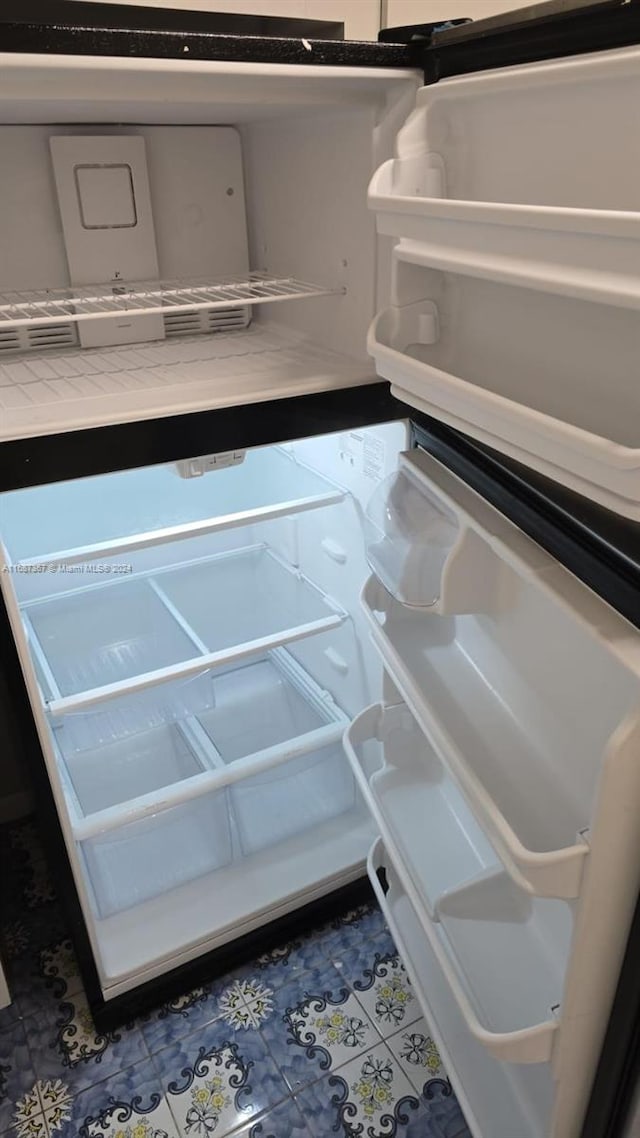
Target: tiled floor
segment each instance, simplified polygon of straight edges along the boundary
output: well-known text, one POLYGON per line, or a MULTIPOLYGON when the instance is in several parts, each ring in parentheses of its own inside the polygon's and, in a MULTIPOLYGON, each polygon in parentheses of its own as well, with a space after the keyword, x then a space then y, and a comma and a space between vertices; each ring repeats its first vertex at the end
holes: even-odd
POLYGON ((12 1007, 0 1012, 0 1134, 29 1138, 286 1138, 469 1138, 469 1132, 379 910, 369 907, 340 919, 158 1009, 146 1017, 109 1035, 98 1035, 93 1028, 58 904, 30 822, 2 829, 3 878, 9 895, 3 918, 3 952, 14 997, 12 1007))

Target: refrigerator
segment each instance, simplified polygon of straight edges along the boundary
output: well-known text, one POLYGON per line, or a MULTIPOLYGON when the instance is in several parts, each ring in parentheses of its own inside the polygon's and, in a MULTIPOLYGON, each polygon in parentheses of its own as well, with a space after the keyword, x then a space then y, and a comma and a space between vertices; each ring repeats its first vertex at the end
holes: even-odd
POLYGON ((375 45, 292 35, 234 34, 210 16, 91 5, 27 7, 0 22, 0 517, 3 667, 25 759, 32 770, 51 859, 73 920, 76 947, 96 1024, 108 1026, 373 892, 385 916, 475 1138, 611 1138, 622 1133, 640 1056, 637 901, 640 882, 640 439, 636 375, 640 330, 637 100, 640 71, 640 5, 552 2, 480 22, 390 30, 375 45))

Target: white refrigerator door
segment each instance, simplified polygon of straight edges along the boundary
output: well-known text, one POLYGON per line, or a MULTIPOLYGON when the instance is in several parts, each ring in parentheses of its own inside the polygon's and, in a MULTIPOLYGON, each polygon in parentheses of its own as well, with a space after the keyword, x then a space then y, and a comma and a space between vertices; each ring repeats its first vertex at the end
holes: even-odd
POLYGON ((415 449, 400 456, 399 469, 371 500, 367 516, 369 577, 360 600, 386 674, 383 702, 361 712, 345 734, 345 748, 381 838, 369 856, 371 881, 408 967, 475 1138, 578 1138, 640 883, 640 839, 636 822, 640 799, 640 637, 623 619, 469 487, 428 454, 415 449))
POLYGON ((640 391, 636 376, 640 337, 640 218, 637 195, 640 153, 635 114, 640 88, 640 48, 634 46, 450 78, 420 89, 415 109, 398 135, 395 157, 379 167, 370 184, 369 201, 380 234, 395 237, 390 306, 378 312, 369 330, 368 347, 380 375, 391 381, 395 396, 627 517, 640 520, 640 391))

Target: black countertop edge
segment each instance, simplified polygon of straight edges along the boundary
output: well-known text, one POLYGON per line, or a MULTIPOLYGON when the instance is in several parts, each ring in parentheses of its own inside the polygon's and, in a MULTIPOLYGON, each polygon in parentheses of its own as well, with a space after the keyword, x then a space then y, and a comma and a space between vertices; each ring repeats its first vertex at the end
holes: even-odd
POLYGON ((396 44, 371 41, 351 41, 221 34, 205 32, 79 26, 16 22, 0 24, 0 52, 124 57, 169 58, 238 62, 373 68, 408 68, 421 66, 422 50, 419 44, 396 44))

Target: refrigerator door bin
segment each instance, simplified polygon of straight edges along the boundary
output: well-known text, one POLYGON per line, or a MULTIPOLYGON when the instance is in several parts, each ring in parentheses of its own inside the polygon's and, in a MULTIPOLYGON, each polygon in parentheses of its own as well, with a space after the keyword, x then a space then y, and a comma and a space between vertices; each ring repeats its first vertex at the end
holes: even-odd
POLYGON ((437 613, 473 612, 486 606, 498 568, 491 550, 472 530, 459 524, 457 516, 432 494, 415 472, 410 457, 401 455, 399 471, 379 485, 371 496, 366 513, 367 559, 375 575, 399 602, 418 608, 429 608, 437 613))
POLYGON ((231 784, 229 792, 243 854, 249 855, 298 834, 311 831, 332 819, 351 811, 356 805, 354 778, 345 757, 341 744, 337 742, 333 745, 281 763, 261 773, 231 784))
POLYGON ((582 835, 593 823, 604 764, 612 781, 623 776, 623 727, 628 715, 634 716, 639 702, 637 664, 626 648, 627 625, 497 512, 425 454, 401 460, 414 467, 414 479, 428 481, 430 498, 441 502, 486 543, 494 562, 494 582, 487 604, 476 612, 448 617, 403 606, 373 577, 365 584, 361 600, 374 641, 395 684, 442 761, 458 783, 493 845, 516 880, 538 895, 577 897, 589 845, 582 835))
POLYGON ((229 864, 232 854, 231 837, 226 790, 222 789, 189 801, 159 809, 154 813, 80 842, 80 850, 85 863, 98 918, 106 918, 155 897, 165 897, 169 891, 229 864))
POLYGON ((10 563, 26 566, 72 564, 129 552, 160 544, 250 524, 326 506, 342 500, 345 491, 298 460, 294 452, 278 445, 196 458, 185 462, 154 466, 35 487, 3 494, 0 503, 0 524, 10 563), (100 511, 94 508, 99 497, 100 511))
POLYGON ((368 348, 379 374, 391 381, 398 398, 456 427, 628 517, 640 518, 640 438, 635 364, 640 348, 640 333, 635 310, 471 277, 459 271, 440 272, 428 267, 428 257, 400 245, 394 257, 394 303, 375 317, 368 334, 368 348), (608 376, 605 392, 601 376, 608 376))
POLYGON ((438 961, 444 981, 453 996, 469 1032, 493 1058, 517 1064, 547 1063, 552 1055, 572 929, 572 913, 567 901, 531 898, 518 889, 505 873, 489 873, 451 893, 450 906, 458 911, 460 926, 447 915, 445 924, 445 903, 432 921, 408 877, 396 863, 393 867, 420 925, 424 937, 438 961), (486 918, 482 913, 486 902, 486 918))
POLYGON ((368 866, 370 879, 380 905, 408 971, 417 996, 444 1062, 474 1138, 536 1138, 549 1131, 553 1103, 554 1087, 550 1063, 514 1064, 494 1058, 480 1040, 473 1034, 450 986, 438 952, 427 937, 407 895, 400 883, 382 843, 379 838, 370 852, 368 866), (386 881, 386 893, 379 875, 383 870, 386 881))
POLYGON ((499 865, 497 857, 460 792, 404 703, 390 706, 373 705, 358 716, 345 732, 344 745, 361 790, 379 828, 386 847, 409 875, 428 912, 432 915, 442 893, 499 865))

